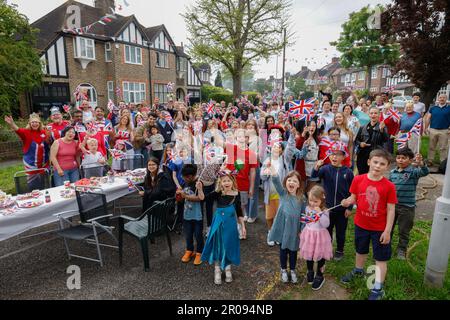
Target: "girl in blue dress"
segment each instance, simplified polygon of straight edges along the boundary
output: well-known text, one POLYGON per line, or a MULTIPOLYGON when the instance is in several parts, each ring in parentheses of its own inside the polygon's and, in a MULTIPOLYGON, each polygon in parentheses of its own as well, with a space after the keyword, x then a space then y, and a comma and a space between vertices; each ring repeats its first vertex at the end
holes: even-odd
POLYGON ((214 215, 210 231, 201 257, 202 261, 207 261, 211 264, 215 263, 214 283, 218 285, 222 284, 222 271, 225 270, 225 280, 228 284, 232 281, 231 264, 236 265, 240 265, 240 245, 238 229, 236 228, 238 218, 241 226, 242 235, 246 237, 246 231, 243 213, 241 207, 241 203, 236 181, 233 175, 227 172, 220 172, 216 190, 212 196, 217 203, 217 208, 214 215))

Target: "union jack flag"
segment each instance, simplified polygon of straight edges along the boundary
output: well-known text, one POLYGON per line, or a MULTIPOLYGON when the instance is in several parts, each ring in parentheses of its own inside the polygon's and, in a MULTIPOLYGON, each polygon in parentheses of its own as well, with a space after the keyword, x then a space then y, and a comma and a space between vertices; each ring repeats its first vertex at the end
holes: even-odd
POLYGON ((271 134, 268 139, 268 143, 269 147, 273 147, 275 144, 280 143, 284 140, 283 139, 281 135, 275 134, 276 135, 271 134))
POLYGON ((98 131, 98 125, 93 121, 91 121, 85 124, 87 130, 91 132, 96 131, 98 131))
POLYGON ((309 115, 313 113, 312 109, 314 106, 314 98, 309 98, 311 99, 303 100, 298 100, 289 102, 289 111, 292 116, 296 116, 300 114, 309 115))
POLYGON ((401 149, 406 147, 407 145, 407 143, 411 136, 411 134, 409 131, 408 133, 404 133, 398 136, 395 140, 396 144, 397 142, 398 149, 401 149))
POLYGON ((318 127, 316 128, 319 128, 325 125, 325 123, 326 123, 324 118, 321 116, 319 116, 317 120, 316 126, 318 127))
POLYGON ((415 134, 419 136, 421 135, 422 129, 422 118, 419 118, 410 131, 411 134, 415 134))
POLYGON ((70 113, 69 112, 71 108, 71 106, 69 105, 65 105, 64 104, 63 109, 66 113, 70 113))
POLYGON ((195 121, 192 126, 195 134, 196 134, 202 131, 203 123, 202 121, 195 121))
POLYGON ((319 146, 331 147, 331 145, 332 145, 334 141, 331 140, 328 136, 324 136, 323 138, 322 136, 321 142, 320 140, 319 146))
POLYGON ((397 124, 400 120, 400 118, 401 116, 399 112, 391 108, 386 114, 387 117, 383 120, 386 120, 390 118, 394 118, 393 119, 397 124))
POLYGON ((186 95, 184 100, 185 100, 186 105, 188 105, 192 94, 190 93, 186 95))
POLYGON ((126 154, 122 151, 115 149, 108 149, 111 155, 114 160, 120 160, 125 158, 126 156, 126 154))
POLYGON ((171 123, 173 122, 173 119, 169 112, 165 111, 167 112, 164 112, 164 117, 166 122, 171 123))
POLYGON ((206 110, 209 115, 210 115, 214 114, 215 102, 211 100, 207 106, 207 110, 206 110))
POLYGON ((112 100, 111 99, 108 101, 107 108, 110 112, 113 112, 114 104, 112 100))

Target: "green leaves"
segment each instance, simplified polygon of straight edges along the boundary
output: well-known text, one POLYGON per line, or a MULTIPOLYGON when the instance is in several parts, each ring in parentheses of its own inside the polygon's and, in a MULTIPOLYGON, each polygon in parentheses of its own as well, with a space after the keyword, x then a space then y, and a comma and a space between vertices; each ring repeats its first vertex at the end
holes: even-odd
POLYGON ((35 43, 35 31, 30 26, 26 17, 19 13, 13 5, 9 5, 4 1, 0 1, 0 86, 0 114, 9 113, 11 107, 17 103, 19 94, 31 89, 35 86, 40 84, 42 77, 42 73, 41 62, 37 51, 34 47, 35 43))

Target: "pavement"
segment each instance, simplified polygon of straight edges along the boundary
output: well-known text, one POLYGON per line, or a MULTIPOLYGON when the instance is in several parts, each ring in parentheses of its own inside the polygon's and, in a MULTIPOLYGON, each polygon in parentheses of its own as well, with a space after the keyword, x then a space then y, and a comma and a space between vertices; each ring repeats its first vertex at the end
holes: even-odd
MULTIPOLYGON (((101 268, 98 263, 77 259, 68 260, 62 240, 51 234, 23 240, 16 237, 0 243, 0 299, 55 299, 70 300, 87 299, 91 300, 106 299, 163 299, 212 300, 277 299, 279 290, 279 247, 268 247, 266 243, 267 232, 264 217, 264 211, 261 200, 259 219, 253 224, 247 224, 248 238, 241 241, 241 265, 233 268, 234 281, 230 284, 214 285, 214 267, 204 263, 198 267, 191 263, 185 264, 180 261, 185 249, 184 238, 172 231, 173 256, 170 256, 165 237, 155 239, 157 243, 149 245, 150 257, 150 272, 144 272, 141 250, 137 241, 129 236, 124 235, 124 264, 119 266, 117 250, 107 248, 101 249, 106 264, 101 268), (68 290, 67 283, 69 276, 66 269, 73 264, 79 266, 81 273, 81 290, 68 290), (15 250, 23 250, 11 255, 15 250)), ((420 180, 420 187, 436 187, 427 190, 424 200, 418 201, 416 219, 432 220, 435 201, 442 193, 443 175, 431 175, 420 180)), ((347 299, 347 293, 329 276, 325 285, 330 290, 321 290, 313 295, 292 297, 296 299, 347 299)), ((72 249, 80 253, 95 256, 94 247, 78 242, 71 242, 72 249)), ((300 261, 299 276, 300 282, 297 286, 302 287, 305 267, 300 261)), ((53 229, 56 225, 50 225, 32 232, 53 229)), ((107 242, 109 238, 102 236, 102 241, 107 242)), ((422 191, 418 189, 418 196, 422 191)))

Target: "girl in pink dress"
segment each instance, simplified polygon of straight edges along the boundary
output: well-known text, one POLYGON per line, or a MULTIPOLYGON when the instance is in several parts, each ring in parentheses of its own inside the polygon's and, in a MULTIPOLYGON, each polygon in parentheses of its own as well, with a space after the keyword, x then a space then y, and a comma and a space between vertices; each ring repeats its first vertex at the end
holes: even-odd
POLYGON ((330 223, 329 214, 325 207, 325 190, 320 186, 315 186, 308 192, 308 205, 305 210, 305 214, 302 214, 301 222, 306 224, 300 236, 300 257, 306 260, 308 269, 307 276, 308 283, 312 285, 312 290, 318 290, 323 286, 324 280, 323 274, 325 261, 332 259, 332 243, 330 235, 327 229, 330 223), (314 275, 314 262, 317 262, 317 271, 314 275))

